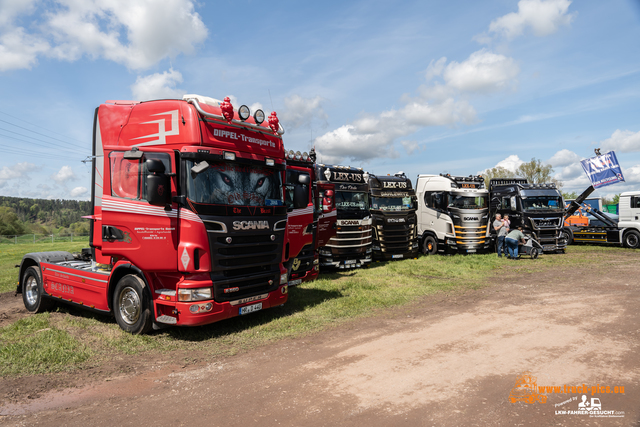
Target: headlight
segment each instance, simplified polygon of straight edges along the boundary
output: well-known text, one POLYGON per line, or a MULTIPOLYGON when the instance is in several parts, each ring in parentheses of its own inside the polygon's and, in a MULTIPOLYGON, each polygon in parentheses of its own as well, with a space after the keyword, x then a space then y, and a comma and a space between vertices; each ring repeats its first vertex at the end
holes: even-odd
POLYGON ((282 273, 280 277, 280 285, 286 284, 288 280, 288 276, 287 273, 282 273))
POLYGON ((185 301, 198 301, 212 299, 212 287, 204 287, 206 288, 182 289, 178 289, 178 301, 184 302, 185 301))

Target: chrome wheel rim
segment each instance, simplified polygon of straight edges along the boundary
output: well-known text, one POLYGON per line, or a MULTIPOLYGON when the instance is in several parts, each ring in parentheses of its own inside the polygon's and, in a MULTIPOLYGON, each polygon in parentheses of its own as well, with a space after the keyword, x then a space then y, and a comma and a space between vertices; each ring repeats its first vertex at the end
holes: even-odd
POLYGON ((25 287, 25 295, 29 305, 35 305, 37 301, 38 295, 38 285, 37 281, 34 276, 29 276, 26 282, 25 287))
POLYGON ((628 246, 633 247, 637 246, 638 244, 638 237, 632 234, 627 237, 627 242, 628 246))
POLYGON ((119 312, 121 317, 124 322, 130 325, 134 324, 139 320, 141 309, 141 302, 138 293, 132 288, 127 286, 121 290, 118 298, 119 304, 119 312))

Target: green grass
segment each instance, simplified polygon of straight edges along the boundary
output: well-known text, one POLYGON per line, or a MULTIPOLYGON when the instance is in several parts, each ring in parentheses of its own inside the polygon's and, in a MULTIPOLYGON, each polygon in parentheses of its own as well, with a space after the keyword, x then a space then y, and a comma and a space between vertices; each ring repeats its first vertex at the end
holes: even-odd
POLYGON ((0 293, 12 291, 15 291, 18 281, 18 269, 14 265, 19 265, 23 257, 26 253, 35 252, 58 251, 78 252, 83 248, 88 246, 88 242, 47 243, 15 244, 0 245, 0 293))
POLYGON ((50 323, 50 313, 44 313, 20 320, 0 330, 0 375, 35 374, 64 371, 74 369, 91 357, 92 352, 88 347, 73 337, 67 332, 57 328, 50 323))
POLYGON ((373 315, 380 310, 413 302, 426 295, 457 290, 473 290, 490 284, 492 278, 506 274, 534 273, 549 269, 560 270, 618 259, 634 263, 634 251, 620 248, 599 246, 570 246, 566 255, 544 255, 537 260, 524 259, 516 262, 498 258, 495 254, 463 256, 432 256, 385 263, 374 263, 368 268, 323 274, 316 281, 290 288, 289 301, 282 307, 278 307, 200 327, 172 327, 144 336, 133 336, 120 330, 112 318, 61 305, 55 312, 30 317, 28 322, 8 326, 0 329, 1 375, 11 375, 63 369, 77 369, 88 364, 96 365, 115 357, 155 354, 165 353, 167 358, 174 358, 176 354, 191 354, 185 363, 199 358, 209 360, 212 356, 236 354, 241 351, 285 338, 299 337, 337 325, 351 319, 373 315), (61 347, 61 361, 53 361, 43 364, 40 358, 48 357, 48 348, 57 344, 61 347), (73 347, 80 356, 74 359, 63 355, 73 347), (40 339, 46 342, 41 349, 34 345, 40 339), (51 330, 35 332, 47 328, 51 330))

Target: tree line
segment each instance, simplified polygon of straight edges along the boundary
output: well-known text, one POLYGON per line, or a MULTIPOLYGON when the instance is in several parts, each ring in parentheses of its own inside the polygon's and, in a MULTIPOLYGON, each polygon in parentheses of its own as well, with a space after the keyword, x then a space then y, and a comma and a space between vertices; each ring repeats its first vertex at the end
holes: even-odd
POLYGON ((91 214, 91 202, 87 201, 56 199, 36 199, 0 196, 0 235, 41 234, 55 233, 60 234, 89 234, 89 221, 81 218, 91 214))

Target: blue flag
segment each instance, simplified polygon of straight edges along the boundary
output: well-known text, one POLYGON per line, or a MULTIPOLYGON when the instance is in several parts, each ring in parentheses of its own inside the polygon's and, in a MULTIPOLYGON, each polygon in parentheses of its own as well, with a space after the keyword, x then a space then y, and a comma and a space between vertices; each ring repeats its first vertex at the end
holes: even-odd
POLYGON ((616 157, 615 152, 611 151, 602 155, 583 160, 581 162, 582 167, 589 178, 594 188, 597 188, 625 181, 619 164, 616 157))

